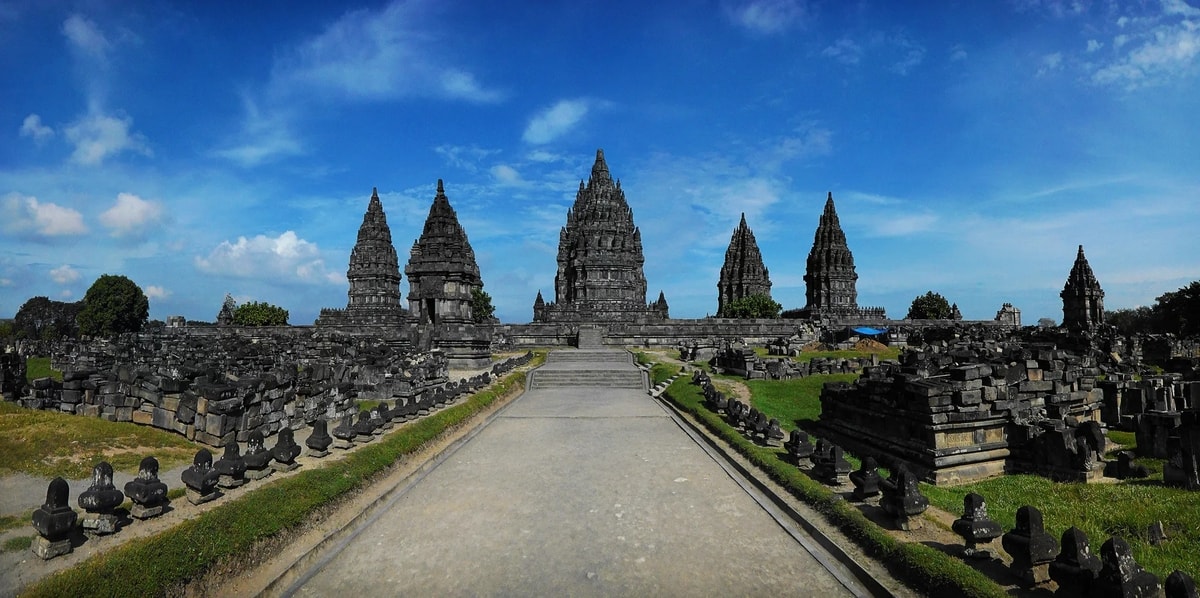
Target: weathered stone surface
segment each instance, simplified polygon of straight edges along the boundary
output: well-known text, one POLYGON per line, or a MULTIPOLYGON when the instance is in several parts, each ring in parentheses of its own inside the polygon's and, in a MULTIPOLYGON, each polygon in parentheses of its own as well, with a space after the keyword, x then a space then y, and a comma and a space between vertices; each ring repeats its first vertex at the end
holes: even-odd
POLYGON ((1063 326, 1074 329, 1091 330, 1104 324, 1104 307, 1103 300, 1104 294, 1084 254, 1083 246, 1080 244, 1075 261, 1063 290, 1060 295, 1063 301, 1063 326))
POLYGON ((718 283, 718 317, 729 317, 725 312, 726 306, 731 302, 753 295, 764 295, 770 298, 771 283, 768 270, 764 264, 762 256, 753 233, 747 224, 745 214, 742 213, 740 223, 734 231, 726 252, 718 283))

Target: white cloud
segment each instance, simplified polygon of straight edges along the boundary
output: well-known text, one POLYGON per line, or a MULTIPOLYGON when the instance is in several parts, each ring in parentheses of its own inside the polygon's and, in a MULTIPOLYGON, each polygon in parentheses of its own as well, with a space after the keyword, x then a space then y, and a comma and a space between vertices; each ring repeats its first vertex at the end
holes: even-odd
POLYGON ((1163 12, 1168 15, 1177 15, 1187 17, 1200 17, 1200 8, 1192 6, 1183 0, 1162 0, 1163 12))
POLYGON ((131 236, 143 236, 144 231, 143 227, 161 221, 164 213, 163 207, 159 202, 144 200, 136 195, 128 193, 119 193, 116 201, 112 207, 100 214, 99 218, 101 223, 111 231, 111 235, 115 237, 131 236))
POLYGON ((490 172, 498 184, 509 186, 516 186, 524 184, 519 172, 511 166, 502 164, 491 167, 490 172))
POLYGON ((50 127, 42 124, 39 114, 30 114, 24 119, 19 131, 22 137, 29 137, 39 144, 54 136, 54 130, 50 127))
POLYGON ((565 134, 581 121, 587 114, 589 110, 589 101, 581 99, 561 100, 537 114, 531 119, 524 132, 522 138, 525 142, 535 144, 545 144, 565 134))
POLYGON ((966 60, 968 58, 968 54, 964 48, 960 45, 956 45, 951 48, 950 61, 955 62, 966 60))
POLYGON ((61 285, 69 284, 78 281, 81 276, 80 272, 66 264, 50 270, 50 275, 52 280, 61 285))
MULTIPOLYGON (((869 52, 873 55, 882 57, 889 62, 888 70, 899 75, 906 75, 915 67, 923 62, 926 48, 903 32, 888 35, 878 32, 873 32, 865 36, 865 41, 857 41, 845 35, 822 50, 821 55, 847 65, 858 65, 869 52)), ((966 54, 959 48, 951 60, 965 58, 966 54), (962 52, 961 58, 956 58, 957 52, 962 52)))
POLYGON ((263 115, 256 102, 248 96, 243 96, 243 107, 245 112, 242 125, 235 142, 229 147, 215 151, 216 155, 234 162, 244 167, 253 167, 281 157, 300 155, 304 153, 304 148, 292 130, 293 111, 283 109, 274 111, 270 115, 263 115))
POLYGON ((915 67, 922 63, 926 52, 923 46, 905 35, 901 34, 890 37, 886 42, 889 50, 896 58, 889 70, 900 75, 907 75, 915 67))
POLYGON ((317 283, 335 283, 344 282, 344 277, 327 269, 316 244, 299 238, 294 231, 288 230, 276 237, 258 235, 252 238, 240 237, 235 242, 223 241, 205 257, 196 256, 195 264, 200 270, 208 273, 240 278, 264 278, 284 282, 317 283))
POLYGON ((473 173, 478 171, 480 162, 493 155, 500 154, 500 149, 484 149, 475 145, 465 146, 460 146, 445 144, 434 148, 435 152, 443 157, 449 165, 473 173))
MULTIPOLYGON (((1092 82, 1099 85, 1113 85, 1133 89, 1161 84, 1174 79, 1193 75, 1197 72, 1200 53, 1200 23, 1192 19, 1200 16, 1200 9, 1179 0, 1163 0, 1161 14, 1146 18, 1132 19, 1122 17, 1116 22, 1125 32, 1112 38, 1112 46, 1115 56, 1111 61, 1099 63, 1091 74, 1092 82)), ((1093 43, 1089 40, 1088 50, 1093 52, 1093 43)))
POLYGON ((795 26, 804 26, 812 15, 804 0, 750 0, 726 4, 726 13, 734 23, 756 34, 768 35, 781 33, 795 26))
POLYGON ((48 237, 72 235, 78 235, 88 232, 81 213, 73 209, 48 202, 41 202, 34 197, 11 193, 4 199, 0 213, 4 216, 2 220, 5 231, 20 236, 43 236, 48 237))
POLYGON ((1044 55, 1039 62, 1039 67, 1037 73, 1038 76, 1043 76, 1057 70, 1062 66, 1063 56, 1059 51, 1051 54, 1044 55))
POLYGON ((1089 53, 1093 53, 1101 49, 1104 44, 1094 39, 1088 39, 1087 44, 1086 51, 1089 53))
POLYGON ((72 14, 63 22, 62 31, 71 44, 72 48, 94 58, 103 59, 111 46, 109 41, 94 22, 77 14, 72 14))
POLYGON ((144 293, 148 299, 165 299, 171 295, 171 291, 161 286, 155 285, 148 285, 143 288, 144 293))
POLYGON ((148 156, 152 155, 144 136, 135 132, 131 132, 132 118, 92 113, 69 125, 65 130, 66 137, 75 147, 71 160, 86 165, 98 165, 108 157, 124 151, 132 151, 148 156))
POLYGON ((63 289, 59 294, 60 299, 68 299, 74 295, 73 291, 69 289, 63 289))

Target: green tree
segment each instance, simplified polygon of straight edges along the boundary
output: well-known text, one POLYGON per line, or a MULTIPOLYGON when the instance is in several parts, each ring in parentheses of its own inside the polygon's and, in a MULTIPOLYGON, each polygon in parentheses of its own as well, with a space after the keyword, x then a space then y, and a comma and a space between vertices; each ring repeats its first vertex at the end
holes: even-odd
POLYGON ((105 274, 99 277, 87 291, 82 302, 83 306, 77 318, 80 334, 91 336, 108 336, 128 332, 139 332, 148 319, 148 299, 138 285, 125 276, 105 274))
POLYGON ((239 326, 284 326, 288 325, 289 312, 285 309, 265 302, 246 302, 236 308, 233 313, 233 324, 239 326))
POLYGON ((757 293, 726 303, 719 317, 740 318, 778 318, 783 307, 769 296, 761 293, 757 293))
POLYGON ((1173 292, 1168 292, 1157 298, 1154 310, 1158 317, 1159 331, 1175 333, 1183 337, 1200 336, 1200 281, 1195 281, 1173 292))
POLYGON ((1157 314, 1153 307, 1140 306, 1136 308, 1128 308, 1105 312, 1105 322, 1115 327, 1120 333, 1127 334, 1145 333, 1157 331, 1160 327, 1157 314))
POLYGON ((494 314, 494 308, 491 296, 480 287, 472 290, 471 297, 471 308, 472 318, 475 323, 485 323, 492 319, 494 314))
POLYGON ((50 340, 78 336, 78 327, 76 319, 82 307, 82 302, 63 302, 51 300, 44 296, 38 296, 27 300, 16 313, 13 322, 13 333, 22 338, 50 340))
POLYGON ((910 306, 906 319, 949 319, 953 313, 950 304, 942 295, 930 291, 923 295, 919 296, 915 298, 910 306))

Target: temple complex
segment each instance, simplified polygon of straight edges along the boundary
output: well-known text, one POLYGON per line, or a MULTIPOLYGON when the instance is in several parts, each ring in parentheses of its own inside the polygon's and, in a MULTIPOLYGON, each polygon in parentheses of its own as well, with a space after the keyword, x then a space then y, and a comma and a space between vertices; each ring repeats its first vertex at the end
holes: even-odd
POLYGON ((619 182, 612 179, 602 149, 597 152, 590 179, 585 183, 581 181, 575 202, 568 212, 566 225, 561 229, 555 281, 555 302, 545 303, 539 291, 534 307, 534 322, 596 322, 660 321, 667 318, 665 298, 653 303, 646 304, 647 283, 643 271, 644 260, 640 232, 633 222, 633 216, 619 182))
POLYGON ((360 327, 365 326, 377 329, 397 329, 403 324, 406 314, 400 303, 400 275, 397 254, 392 243, 391 233, 376 189, 374 189, 359 229, 356 243, 351 253, 347 275, 349 286, 347 307, 343 310, 323 308, 316 322, 317 326, 360 327))
POLYGON ((724 317, 726 306, 732 302, 753 295, 759 294, 770 297, 771 283, 768 270, 765 266, 752 230, 748 227, 744 213, 742 213, 740 223, 733 233, 720 274, 718 285, 718 304, 717 317, 724 317))
POLYGON ((409 282, 409 311, 419 326, 423 326, 421 346, 434 346, 446 352, 452 366, 468 366, 486 365, 490 359, 490 333, 476 327, 472 312, 472 294, 483 289, 483 284, 472 247, 444 191, 443 181, 439 178, 435 196, 421 235, 413 244, 409 261, 404 270, 409 282))
POLYGON ((813 246, 807 258, 807 268, 805 276, 807 305, 804 310, 810 318, 858 318, 881 319, 885 316, 881 308, 859 309, 857 302, 856 282, 858 277, 855 271, 854 261, 838 218, 831 193, 829 193, 815 233, 813 246))
POLYGON ((1103 300, 1104 294, 1084 254, 1083 246, 1079 245, 1078 253, 1063 290, 1060 295, 1063 301, 1063 326, 1068 328, 1090 330, 1104 324, 1104 311, 1103 300))

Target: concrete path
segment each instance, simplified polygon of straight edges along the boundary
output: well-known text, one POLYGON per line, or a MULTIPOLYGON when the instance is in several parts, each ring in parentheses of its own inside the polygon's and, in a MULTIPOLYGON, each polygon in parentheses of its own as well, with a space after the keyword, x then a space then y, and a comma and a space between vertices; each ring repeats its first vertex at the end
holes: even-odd
MULTIPOLYGON (((643 389, 557 386, 531 390, 500 412, 497 418, 363 526, 304 573, 287 593, 303 596, 430 595, 564 595, 713 596, 849 595, 863 590, 849 590, 758 505, 643 389)), ((584 352, 555 351, 541 370, 635 370, 629 360, 581 359, 584 352)))

